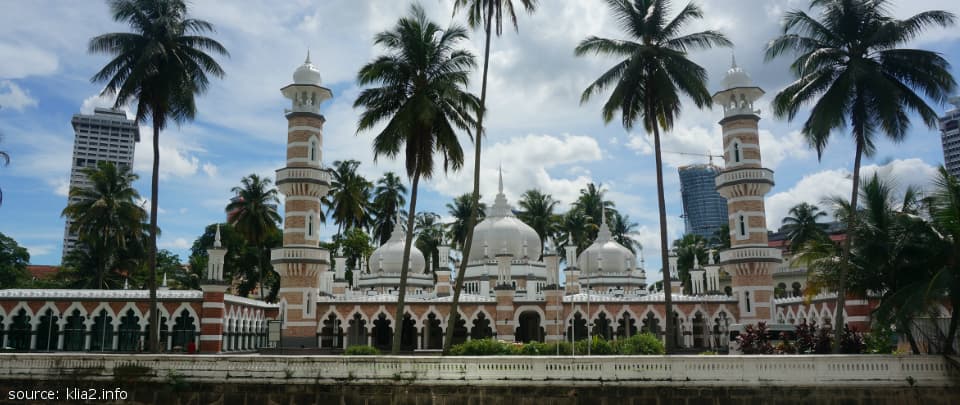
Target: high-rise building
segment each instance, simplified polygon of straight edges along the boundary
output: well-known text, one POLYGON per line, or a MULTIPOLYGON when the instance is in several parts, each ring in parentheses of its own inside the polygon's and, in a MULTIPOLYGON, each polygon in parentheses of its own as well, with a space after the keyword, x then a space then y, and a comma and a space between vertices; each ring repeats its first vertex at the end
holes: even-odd
POLYGON ((944 163, 948 172, 955 177, 960 177, 960 96, 949 98, 949 102, 954 105, 954 108, 946 112, 940 119, 940 126, 944 157, 944 163))
POLYGON ((699 235, 708 240, 714 238, 716 234, 728 220, 727 201, 717 192, 715 180, 721 169, 711 164, 698 164, 694 165, 683 166, 678 169, 681 186, 681 192, 685 223, 685 233, 699 235))
MULTIPOLYGON (((75 114, 71 120, 75 133, 72 164, 69 187, 87 187, 91 185, 86 177, 82 172, 83 168, 94 167, 101 161, 111 162, 119 167, 133 167, 135 145, 140 139, 139 127, 135 121, 128 119, 122 110, 102 108, 96 108, 93 115, 75 114)), ((76 234, 70 232, 71 221, 67 219, 65 227, 63 246, 63 258, 74 249, 78 240, 76 234)))

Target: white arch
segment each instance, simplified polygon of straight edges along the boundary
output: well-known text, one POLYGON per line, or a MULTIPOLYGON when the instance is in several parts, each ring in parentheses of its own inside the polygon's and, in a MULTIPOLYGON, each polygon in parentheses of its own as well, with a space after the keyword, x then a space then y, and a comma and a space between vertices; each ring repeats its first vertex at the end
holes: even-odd
POLYGON ((26 303, 25 301, 20 301, 13 307, 9 314, 4 320, 5 330, 9 330, 10 326, 12 323, 14 317, 19 315, 20 309, 25 309, 25 314, 30 318, 29 323, 33 328, 33 320, 35 317, 34 313, 26 303))
POLYGON ((514 327, 519 327, 519 319, 520 315, 524 312, 532 311, 537 313, 540 318, 540 326, 543 326, 544 321, 548 320, 543 310, 539 306, 535 305, 522 305, 515 308, 514 312, 513 323, 514 327))
POLYGON ((645 311, 642 312, 642 316, 638 319, 639 323, 638 327, 642 327, 643 321, 647 319, 648 314, 652 313, 655 319, 657 319, 660 326, 661 330, 665 330, 665 325, 663 317, 656 311, 652 307, 648 305, 645 311))
POLYGON ((87 318, 91 318, 90 317, 85 308, 81 303, 77 301, 73 301, 61 314, 58 324, 59 324, 62 331, 66 326, 68 316, 72 316, 72 312, 78 309, 86 327, 87 318))
POLYGON ((60 315, 59 310, 56 306, 53 301, 46 301, 38 310, 32 318, 30 322, 32 329, 38 329, 40 322, 40 318, 45 315, 45 313, 49 308, 51 311, 53 316, 57 317, 59 322, 60 315))
POLYGON ((200 331, 201 319, 191 305, 187 302, 182 302, 174 311, 168 318, 169 331, 172 332, 174 327, 176 318, 181 314, 183 310, 186 310, 190 316, 194 319, 194 325, 195 331, 200 331))
POLYGON ((465 317, 463 313, 461 313, 461 319, 465 319, 465 325, 469 330, 471 325, 476 321, 480 313, 483 313, 485 317, 488 321, 494 322, 495 318, 486 310, 485 306, 477 306, 477 309, 473 312, 469 318, 465 317))
POLYGON ((100 315, 101 311, 106 311, 107 316, 111 319, 111 327, 115 330, 118 323, 118 318, 112 308, 108 302, 101 302, 90 312, 88 318, 85 323, 85 325, 88 329, 92 328, 96 318, 100 315))
POLYGON ((147 326, 148 322, 146 317, 139 309, 134 302, 128 302, 118 311, 118 315, 115 321, 115 327, 118 330, 122 318, 126 316, 128 311, 132 309, 138 318, 138 322, 141 332, 147 326))

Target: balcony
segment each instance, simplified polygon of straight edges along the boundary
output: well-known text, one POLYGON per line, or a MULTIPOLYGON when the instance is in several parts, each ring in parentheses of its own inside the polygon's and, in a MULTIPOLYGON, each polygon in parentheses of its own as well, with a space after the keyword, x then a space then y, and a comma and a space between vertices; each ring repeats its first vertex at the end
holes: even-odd
POLYGON ((276 170, 276 184, 279 185, 287 183, 311 183, 329 186, 332 179, 331 174, 325 169, 309 167, 289 167, 276 170))
POLYGON ((742 248, 731 248, 720 252, 720 264, 754 261, 763 262, 776 262, 778 263, 782 261, 782 254, 779 248, 763 247, 744 247, 742 248))
POLYGON ((752 168, 748 169, 736 169, 720 173, 715 180, 717 187, 742 183, 767 183, 772 187, 774 184, 774 174, 772 170, 764 168, 752 168))
POLYGON ((303 263, 329 263, 329 253, 327 250, 318 248, 295 248, 285 247, 271 250, 271 263, 290 263, 294 262, 303 263))

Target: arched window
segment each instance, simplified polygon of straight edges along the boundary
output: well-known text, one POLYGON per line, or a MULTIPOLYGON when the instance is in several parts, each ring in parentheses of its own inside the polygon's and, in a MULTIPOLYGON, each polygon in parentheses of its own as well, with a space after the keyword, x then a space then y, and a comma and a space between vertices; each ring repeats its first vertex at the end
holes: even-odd
POLYGON ((738 219, 739 219, 739 228, 740 236, 745 236, 747 235, 746 231, 746 227, 745 216, 741 214, 738 219))
POLYGON ((745 302, 746 312, 752 312, 751 308, 750 295, 749 291, 745 292, 745 302))
POLYGON ((310 159, 311 161, 315 161, 317 160, 316 156, 317 150, 317 144, 316 140, 311 139, 310 144, 310 159))
POLYGON ((734 142, 733 149, 734 147, 734 161, 738 163, 740 162, 740 151, 739 142, 734 142))
POLYGON ((189 343, 195 341, 194 337, 196 334, 195 320, 185 308, 179 316, 175 318, 174 322, 173 331, 172 346, 181 348, 181 350, 185 349, 189 343))
POLYGON ((309 215, 307 221, 307 236, 309 237, 313 236, 313 224, 314 222, 313 215, 309 215))

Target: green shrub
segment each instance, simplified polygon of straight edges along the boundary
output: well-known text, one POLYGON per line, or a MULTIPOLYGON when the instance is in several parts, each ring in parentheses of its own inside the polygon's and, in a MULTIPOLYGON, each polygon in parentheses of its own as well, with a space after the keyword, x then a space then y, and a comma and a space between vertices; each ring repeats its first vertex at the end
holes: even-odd
POLYGON ((523 355, 550 355, 551 353, 555 353, 556 348, 547 344, 538 342, 530 342, 525 344, 518 350, 518 354, 523 355), (548 349, 553 349, 553 352, 552 352, 548 349))
POLYGON ((479 340, 471 340, 458 345, 454 345, 451 349, 450 354, 456 356, 479 356, 502 355, 510 355, 517 354, 523 349, 509 343, 501 342, 491 339, 481 339, 479 340))
MULTIPOLYGON (((594 336, 590 341, 589 353, 592 355, 607 355, 616 354, 616 351, 611 343, 598 336, 594 336)), ((576 353, 586 355, 588 352, 588 339, 580 340, 575 343, 576 347, 576 353)))
POLYGON ((382 353, 376 348, 371 346, 361 345, 354 345, 349 347, 344 351, 344 355, 379 355, 382 353))
POLYGON ((546 352, 542 355, 570 355, 572 352, 572 345, 568 341, 562 341, 558 342, 547 343, 545 348, 546 352), (559 354, 558 351, 558 345, 559 347, 559 354))
POLYGON ((896 348, 893 331, 888 327, 878 326, 874 326, 873 330, 864 336, 865 344, 865 353, 874 354, 888 354, 893 353, 896 348))
POLYGON ((665 353, 665 349, 662 341, 652 334, 648 333, 641 333, 622 340, 617 341, 618 353, 626 355, 656 355, 665 353))

